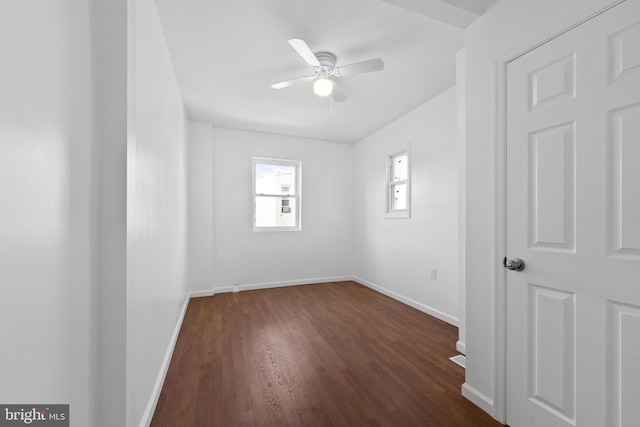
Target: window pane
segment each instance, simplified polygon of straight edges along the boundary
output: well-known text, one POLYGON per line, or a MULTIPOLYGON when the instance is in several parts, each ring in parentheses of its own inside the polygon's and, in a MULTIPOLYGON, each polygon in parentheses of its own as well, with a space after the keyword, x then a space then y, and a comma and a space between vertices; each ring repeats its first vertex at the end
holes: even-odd
POLYGON ((254 231, 269 230, 300 231, 300 181, 301 161, 253 158, 254 190, 254 231))
POLYGON ((295 210, 296 206, 295 199, 280 197, 276 197, 256 196, 255 201, 256 206, 255 213, 255 225, 258 227, 292 227, 296 225, 296 214, 295 210))
POLYGON ((408 162, 408 157, 407 153, 403 153, 397 155, 392 158, 393 165, 392 166, 392 181, 407 180, 408 162))
POLYGON ((393 210, 403 210, 407 209, 407 184, 396 184, 391 186, 391 195, 392 199, 391 201, 393 210))
POLYGON ((267 164, 256 164, 256 181, 255 186, 257 194, 270 194, 274 195, 283 194, 295 194, 295 175, 296 169, 294 166, 290 166, 267 164))

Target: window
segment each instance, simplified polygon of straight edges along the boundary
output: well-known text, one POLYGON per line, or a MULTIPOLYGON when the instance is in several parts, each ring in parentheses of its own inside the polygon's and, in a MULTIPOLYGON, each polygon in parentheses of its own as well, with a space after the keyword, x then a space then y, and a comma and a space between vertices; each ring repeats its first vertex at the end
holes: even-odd
POLYGON ((297 161, 259 158, 253 158, 253 178, 254 218, 253 231, 301 231, 301 222, 300 218, 301 208, 301 162, 297 161))
POLYGON ((386 218, 410 218, 410 203, 411 199, 410 184, 409 151, 410 150, 406 149, 399 152, 394 153, 388 156, 387 168, 386 203, 386 218))

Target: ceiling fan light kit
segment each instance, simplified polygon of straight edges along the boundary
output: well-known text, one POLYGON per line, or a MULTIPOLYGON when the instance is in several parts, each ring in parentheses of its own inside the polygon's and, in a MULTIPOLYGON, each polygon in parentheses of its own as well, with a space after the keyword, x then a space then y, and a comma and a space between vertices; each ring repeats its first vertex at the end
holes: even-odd
POLYGON ((271 87, 275 89, 281 89, 295 84, 309 81, 313 81, 313 93, 318 96, 323 97, 332 95, 332 100, 339 102, 345 101, 347 97, 338 84, 336 79, 346 75, 349 75, 382 70, 384 67, 384 62, 379 58, 359 62, 338 67, 335 66, 336 62, 336 56, 329 52, 321 52, 313 53, 304 40, 300 39, 290 39, 289 43, 313 70, 314 74, 272 84, 271 87))
POLYGON ((313 82, 313 90, 316 95, 321 97, 325 97, 331 94, 333 90, 333 83, 325 76, 320 76, 313 82))

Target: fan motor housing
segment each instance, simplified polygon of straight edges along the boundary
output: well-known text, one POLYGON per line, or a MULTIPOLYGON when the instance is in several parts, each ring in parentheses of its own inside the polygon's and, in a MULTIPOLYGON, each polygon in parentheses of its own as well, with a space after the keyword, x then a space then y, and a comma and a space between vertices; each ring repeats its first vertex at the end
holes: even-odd
POLYGON ((323 67, 328 67, 326 68, 333 69, 335 66, 336 60, 336 56, 330 52, 326 52, 322 51, 324 52, 319 52, 315 53, 315 55, 318 60, 323 67))

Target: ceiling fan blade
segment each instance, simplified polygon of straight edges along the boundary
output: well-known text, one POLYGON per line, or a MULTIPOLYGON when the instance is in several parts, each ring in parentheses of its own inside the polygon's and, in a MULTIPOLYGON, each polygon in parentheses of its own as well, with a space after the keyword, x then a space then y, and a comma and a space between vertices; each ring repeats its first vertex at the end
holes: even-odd
POLYGON ((313 67, 316 67, 321 65, 317 58, 308 46, 304 40, 300 39, 291 39, 287 41, 309 65, 313 67))
POLYGON ((349 64, 335 68, 336 74, 342 76, 368 72, 379 71, 384 68, 384 64, 383 60, 379 58, 374 58, 376 59, 372 59, 360 62, 349 64))
POLYGON ((303 76, 305 77, 300 77, 289 80, 284 81, 277 83, 272 84, 271 87, 275 89, 280 89, 291 86, 295 84, 307 81, 309 81, 315 78, 315 76, 303 76))
POLYGON ((337 83, 333 80, 331 80, 333 85, 332 96, 334 101, 338 102, 342 102, 346 100, 347 98, 346 94, 344 92, 337 83))

